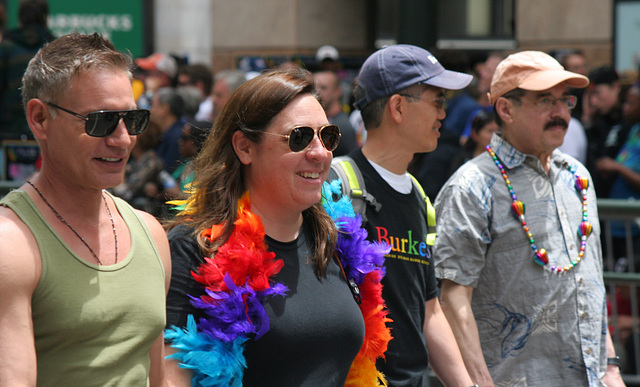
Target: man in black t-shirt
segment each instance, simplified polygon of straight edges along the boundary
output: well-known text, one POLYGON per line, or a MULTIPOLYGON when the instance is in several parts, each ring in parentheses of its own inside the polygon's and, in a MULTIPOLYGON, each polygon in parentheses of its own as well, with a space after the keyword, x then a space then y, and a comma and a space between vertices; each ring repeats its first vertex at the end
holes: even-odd
POLYGON ((361 110, 367 133, 367 140, 363 148, 349 153, 362 175, 367 192, 375 197, 381 207, 368 206, 366 211, 368 239, 387 243, 393 246, 385 261, 386 275, 383 281, 383 296, 388 306, 393 338, 383 360, 376 365, 386 375, 390 386, 426 386, 428 382, 426 373, 428 362, 427 348, 435 354, 431 360, 431 367, 446 385, 469 386, 473 384, 466 370, 454 337, 439 304, 431 257, 431 247, 427 243, 426 203, 406 170, 415 153, 433 151, 437 145, 441 120, 445 118, 444 103, 444 89, 461 89, 467 86, 473 78, 469 75, 445 70, 435 57, 425 50, 412 45, 395 45, 381 49, 370 56, 362 66, 355 91, 355 106, 361 110))

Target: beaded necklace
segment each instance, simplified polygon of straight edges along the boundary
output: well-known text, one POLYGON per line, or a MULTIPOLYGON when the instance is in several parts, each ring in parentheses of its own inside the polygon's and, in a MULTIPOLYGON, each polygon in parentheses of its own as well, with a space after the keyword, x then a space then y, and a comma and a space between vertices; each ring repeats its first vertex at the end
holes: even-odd
POLYGON ((575 176, 575 187, 582 197, 582 221, 579 226, 577 233, 580 240, 580 247, 578 255, 570 264, 563 266, 548 265, 549 261, 547 251, 543 248, 538 249, 532 234, 525 220, 525 204, 517 198, 505 169, 490 145, 486 145, 486 149, 491 156, 501 173, 505 183, 511 195, 512 200, 511 209, 513 215, 520 221, 534 253, 533 259, 536 264, 548 269, 553 273, 557 274, 569 271, 579 263, 583 257, 586 249, 586 241, 592 231, 592 225, 588 222, 587 209, 587 198, 588 178, 577 175, 576 170, 564 160, 562 165, 575 176))

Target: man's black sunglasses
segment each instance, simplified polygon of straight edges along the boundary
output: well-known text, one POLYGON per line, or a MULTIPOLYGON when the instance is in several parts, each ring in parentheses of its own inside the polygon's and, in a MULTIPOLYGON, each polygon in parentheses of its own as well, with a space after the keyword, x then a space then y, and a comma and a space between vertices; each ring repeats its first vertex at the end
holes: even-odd
MULTIPOLYGON (((308 147, 313 140, 317 132, 313 128, 306 126, 296 126, 287 134, 281 134, 245 128, 248 131, 274 135, 282 137, 288 140, 288 144, 291 151, 296 152, 302 151, 308 147)), ((336 149, 340 141, 341 135, 339 127, 335 125, 325 125, 318 130, 318 136, 325 149, 332 151, 336 149)))
POLYGON ((85 130, 88 135, 94 137, 106 137, 112 134, 117 127, 121 119, 123 119, 129 135, 139 135, 145 130, 148 124, 150 115, 150 111, 145 109, 124 110, 116 111, 110 111, 106 110, 102 111, 92 112, 85 116, 59 106, 50 102, 46 102, 47 105, 63 111, 76 117, 86 121, 85 126, 85 130))

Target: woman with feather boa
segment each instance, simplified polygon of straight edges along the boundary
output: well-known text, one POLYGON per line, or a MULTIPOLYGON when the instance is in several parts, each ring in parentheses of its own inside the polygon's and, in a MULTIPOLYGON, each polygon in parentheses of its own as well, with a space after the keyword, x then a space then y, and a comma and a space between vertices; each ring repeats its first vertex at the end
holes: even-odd
POLYGON ((167 303, 166 349, 169 353, 166 364, 169 381, 178 386, 386 386, 385 377, 375 369, 375 360, 383 356, 391 336, 386 324, 389 320, 381 295, 384 256, 390 246, 367 242, 360 217, 355 215, 348 199, 331 200, 340 190, 340 184, 325 184, 334 148, 340 139, 339 128, 330 124, 318 100, 312 74, 304 69, 272 71, 244 83, 233 95, 221 113, 196 162, 196 176, 190 197, 181 204, 182 211, 170 225, 169 237, 172 251, 173 273, 167 303))

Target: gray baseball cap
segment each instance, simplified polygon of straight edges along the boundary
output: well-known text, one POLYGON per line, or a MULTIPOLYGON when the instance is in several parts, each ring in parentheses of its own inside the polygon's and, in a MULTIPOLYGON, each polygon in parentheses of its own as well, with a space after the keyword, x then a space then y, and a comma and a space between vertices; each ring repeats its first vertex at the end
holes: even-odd
POLYGON ((361 68, 358 78, 358 85, 362 87, 365 93, 363 98, 355 102, 355 106, 359 109, 378 99, 392 94, 416 84, 426 84, 446 89, 457 90, 464 88, 470 83, 473 77, 468 74, 446 70, 431 53, 417 46, 402 44, 383 47, 367 58, 361 68))

